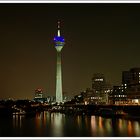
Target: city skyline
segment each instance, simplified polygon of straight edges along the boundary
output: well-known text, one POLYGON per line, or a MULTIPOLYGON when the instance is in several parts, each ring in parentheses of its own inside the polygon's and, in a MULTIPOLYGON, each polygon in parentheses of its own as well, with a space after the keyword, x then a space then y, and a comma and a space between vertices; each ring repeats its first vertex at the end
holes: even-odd
POLYGON ((139 58, 140 58, 139 53, 140 49, 139 34, 140 29, 139 25, 140 21, 140 4, 98 4, 92 3, 94 4, 0 4, 0 44, 1 48, 0 55, 1 66, 0 73, 0 87, 1 91, 0 98, 27 98, 32 99, 34 95, 34 90, 39 87, 49 95, 55 95, 55 85, 56 63, 56 53, 54 50, 54 45, 53 38, 56 32, 56 22, 60 20, 63 27, 61 31, 65 38, 66 45, 62 51, 63 91, 72 96, 89 87, 91 88, 92 80, 91 80, 94 73, 103 73, 105 76, 107 81, 114 85, 117 85, 121 83, 121 75, 122 71, 135 67, 140 67, 139 58))

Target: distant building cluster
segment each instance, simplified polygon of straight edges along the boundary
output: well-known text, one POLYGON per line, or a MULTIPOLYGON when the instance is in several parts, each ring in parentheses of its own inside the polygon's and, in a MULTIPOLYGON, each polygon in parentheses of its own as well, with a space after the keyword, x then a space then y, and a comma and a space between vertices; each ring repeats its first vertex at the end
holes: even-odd
POLYGON ((97 73, 93 75, 92 80, 92 89, 88 88, 84 91, 79 94, 81 95, 76 95, 74 98, 77 104, 114 104, 116 105, 129 104, 133 105, 140 104, 140 68, 131 68, 130 70, 122 72, 122 81, 120 85, 111 86, 106 80, 104 75, 100 73, 97 73))
POLYGON ((106 80, 104 75, 100 73, 97 73, 93 75, 92 80, 92 86, 91 90, 90 88, 88 88, 79 95, 75 96, 75 99, 79 102, 77 103, 88 104, 108 104, 109 102, 109 95, 112 91, 112 87, 111 86, 106 80))
MULTIPOLYGON (((44 90, 40 88, 36 88, 38 89, 35 89, 34 97, 33 101, 40 103, 54 104, 56 103, 56 97, 55 96, 51 96, 47 95, 42 91, 44 90)), ((63 95, 63 102, 65 102, 69 100, 69 97, 65 95, 67 94, 64 92, 63 95)))

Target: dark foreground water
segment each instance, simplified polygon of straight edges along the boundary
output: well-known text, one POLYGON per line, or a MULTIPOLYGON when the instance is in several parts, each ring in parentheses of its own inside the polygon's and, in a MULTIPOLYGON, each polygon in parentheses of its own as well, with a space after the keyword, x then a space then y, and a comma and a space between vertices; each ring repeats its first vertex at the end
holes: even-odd
POLYGON ((0 136, 7 137, 59 137, 110 137, 119 136, 123 137, 124 136, 128 137, 135 136, 140 136, 140 121, 133 121, 121 119, 115 119, 105 118, 94 116, 69 116, 62 114, 58 113, 54 113, 44 112, 33 117, 19 116, 13 116, 13 118, 0 118, 0 136))

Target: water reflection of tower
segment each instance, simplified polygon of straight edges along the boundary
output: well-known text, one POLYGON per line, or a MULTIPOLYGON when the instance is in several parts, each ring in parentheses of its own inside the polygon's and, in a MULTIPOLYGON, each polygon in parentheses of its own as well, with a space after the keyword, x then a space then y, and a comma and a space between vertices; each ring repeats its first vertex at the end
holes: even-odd
POLYGON ((60 37, 60 22, 58 22, 58 25, 57 36, 54 37, 55 47, 57 51, 57 63, 56 78, 56 102, 60 103, 61 102, 63 101, 62 88, 62 79, 61 64, 61 51, 64 45, 64 39, 61 35, 60 37))

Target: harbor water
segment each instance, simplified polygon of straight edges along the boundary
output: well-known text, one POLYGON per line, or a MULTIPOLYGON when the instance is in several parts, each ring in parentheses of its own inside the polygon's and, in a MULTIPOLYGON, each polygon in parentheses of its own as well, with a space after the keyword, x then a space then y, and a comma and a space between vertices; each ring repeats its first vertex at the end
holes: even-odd
POLYGON ((35 116, 15 115, 11 116, 13 117, 1 117, 0 120, 0 136, 3 137, 140 137, 140 120, 130 120, 119 118, 118 119, 114 118, 105 118, 98 116, 75 115, 67 115, 59 113, 52 113, 45 111, 41 113, 37 113, 35 116))

